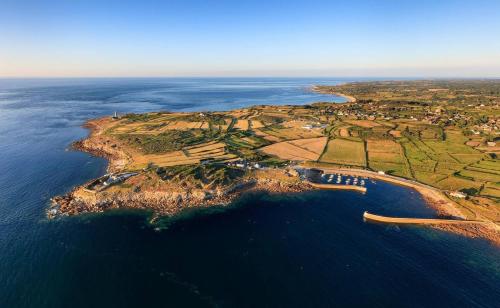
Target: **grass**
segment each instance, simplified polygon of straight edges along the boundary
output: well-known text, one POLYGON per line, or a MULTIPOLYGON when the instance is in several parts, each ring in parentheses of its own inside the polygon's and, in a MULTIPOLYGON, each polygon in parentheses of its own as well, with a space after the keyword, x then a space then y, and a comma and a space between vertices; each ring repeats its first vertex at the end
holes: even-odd
POLYGON ((360 141, 353 141, 345 139, 331 139, 328 143, 325 151, 321 157, 320 156, 320 161, 323 162, 332 163, 342 165, 351 165, 365 167, 366 165, 366 154, 365 150, 364 143, 360 141))
POLYGON ((283 141, 288 140, 302 139, 318 137, 322 136, 322 133, 314 130, 310 130, 301 128, 290 127, 288 128, 281 125, 272 125, 265 128, 261 129, 264 133, 274 136, 278 138, 283 141))
POLYGON ((434 184, 445 179, 449 176, 432 172, 418 171, 414 171, 414 175, 417 180, 424 183, 429 184, 434 184))
MULTIPOLYGON (((408 136, 400 140, 411 168, 415 175, 416 179, 425 183, 444 189, 454 189, 459 188, 462 184, 465 187, 477 187, 481 185, 486 181, 500 181, 500 177, 495 174, 485 174, 476 169, 469 170, 463 169, 470 165, 480 167, 484 154, 466 145, 467 138, 461 134, 459 130, 448 129, 444 131, 445 136, 445 140, 422 140, 416 137, 408 136)), ((487 160, 483 166, 487 169, 496 163, 487 160)))
POLYGON ((484 169, 489 170, 491 170, 500 171, 500 160, 482 160, 471 166, 484 169))
POLYGON ((487 197, 500 198, 500 183, 487 183, 483 188, 480 193, 480 195, 487 196, 487 197))
POLYGON ((227 185, 232 184, 234 180, 242 176, 246 172, 243 170, 230 167, 220 164, 211 164, 207 165, 192 165, 168 167, 161 167, 156 169, 156 173, 164 180, 176 180, 181 182, 186 181, 197 184, 201 188, 211 188, 220 185, 227 185))
POLYGON ((486 172, 465 169, 460 171, 459 174, 464 177, 471 178, 476 181, 487 182, 496 182, 500 181, 500 174, 492 172, 490 172, 484 171, 486 172))
POLYGON ((453 190, 468 189, 473 188, 477 190, 481 189, 482 183, 475 181, 455 176, 449 176, 441 180, 434 183, 438 188, 446 190, 453 190))
MULTIPOLYGON (((473 137, 481 141, 481 136, 468 137, 464 134, 467 130, 462 127, 446 125, 432 125, 425 121, 401 118, 407 115, 419 117, 434 109, 427 100, 446 93, 439 91, 427 91, 424 86, 433 82, 414 83, 413 86, 423 93, 424 101, 398 101, 401 97, 412 100, 417 92, 409 92, 402 88, 406 83, 391 84, 398 89, 394 92, 388 91, 386 83, 375 84, 374 88, 386 89, 373 95, 384 98, 379 107, 396 108, 411 106, 406 112, 395 112, 400 116, 390 120, 377 119, 372 121, 362 117, 339 117, 325 111, 336 109, 337 105, 319 104, 311 106, 282 106, 278 107, 260 106, 230 112, 184 113, 154 113, 138 115, 127 115, 105 134, 111 138, 117 137, 133 148, 138 150, 155 162, 169 166, 173 164, 198 164, 201 159, 212 158, 221 161, 228 159, 245 159, 253 161, 267 161, 278 165, 291 158, 309 160, 312 156, 299 153, 298 147, 316 152, 316 148, 304 143, 305 139, 330 136, 318 162, 345 166, 366 167, 403 177, 412 178, 439 188, 452 190, 473 188, 481 190, 481 195, 492 197, 497 196, 499 188, 495 185, 500 182, 500 162, 466 143, 473 137), (284 154, 281 159, 272 158, 258 149, 286 140, 296 147, 282 145, 277 154, 284 154), (304 125, 319 122, 326 129, 303 129, 304 125), (390 132, 396 128, 399 133, 390 132)), ((358 85, 348 85, 348 90, 359 91, 358 85)), ((149 163, 146 159, 139 161, 137 167, 149 163)), ((483 89, 477 84, 479 93, 483 89)), ((363 96, 368 92, 358 92, 363 96)), ((459 90, 449 90, 454 93, 459 90)))
POLYGON ((140 150, 146 154, 152 154, 165 153, 173 151, 180 150, 185 147, 209 141, 214 137, 214 134, 210 131, 198 129, 192 129, 190 130, 177 130, 167 131, 157 135, 127 134, 118 135, 119 139, 140 150))
POLYGON ((400 153, 400 145, 392 140, 388 139, 368 139, 367 142, 367 151, 370 152, 387 152, 400 153))
POLYGON ((375 171, 383 171, 387 173, 408 178, 412 177, 411 171, 406 163, 403 150, 399 144, 390 139, 367 139, 368 159, 368 166, 375 171))
POLYGON ((411 177, 411 175, 407 169, 404 164, 398 163, 394 163, 385 161, 369 161, 369 167, 374 170, 379 171, 383 171, 388 174, 399 176, 407 178, 411 177))

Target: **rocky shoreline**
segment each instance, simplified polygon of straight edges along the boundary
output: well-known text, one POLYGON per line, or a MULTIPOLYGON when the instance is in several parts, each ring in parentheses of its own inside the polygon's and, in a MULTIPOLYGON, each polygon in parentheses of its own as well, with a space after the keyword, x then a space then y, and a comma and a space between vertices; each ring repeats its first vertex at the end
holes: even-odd
MULTIPOLYGON (((83 185, 75 188, 67 194, 51 198, 52 203, 47 212, 48 218, 67 216, 89 213, 98 213, 113 209, 131 209, 152 210, 157 216, 173 216, 185 209, 194 208, 205 208, 213 206, 225 206, 230 204, 244 192, 257 191, 264 191, 272 193, 285 193, 300 192, 317 189, 301 179, 296 175, 291 175, 289 171, 281 169, 274 169, 272 174, 261 174, 257 176, 245 176, 239 182, 229 186, 206 190, 189 187, 175 183, 168 183, 163 186, 144 190, 112 191, 95 194, 86 193, 83 185)), ((103 134, 104 129, 100 124, 103 119, 89 120, 84 126, 90 130, 89 137, 73 143, 72 148, 76 150, 83 151, 108 160, 108 172, 121 172, 130 160, 127 154, 121 150, 116 140, 111 140, 103 134)), ((366 170, 325 168, 327 171, 347 173, 351 175, 366 176, 413 188, 423 196, 427 204, 435 209, 439 216, 463 218, 459 211, 447 200, 438 193, 422 184, 412 182, 402 179, 378 175, 366 170)), ((487 239, 500 246, 500 231, 497 225, 492 222, 487 226, 451 226, 445 225, 431 226, 437 229, 455 233, 474 238, 478 237, 487 239)), ((145 180, 152 175, 141 175, 132 180, 131 184, 145 180)))
POLYGON ((83 127, 89 129, 89 136, 81 140, 75 141, 71 146, 72 149, 88 153, 94 156, 101 157, 107 159, 108 163, 107 172, 116 172, 120 170, 129 162, 130 158, 124 152, 119 150, 115 140, 112 141, 108 138, 102 135, 102 129, 99 124, 100 118, 95 120, 91 120, 86 122, 83 127))
POLYGON ((207 192, 199 190, 187 190, 180 189, 176 191, 152 191, 121 193, 111 193, 96 197, 82 196, 81 191, 81 186, 74 189, 65 195, 52 198, 52 205, 49 210, 48 217, 53 218, 59 216, 68 216, 89 213, 98 213, 113 209, 134 209, 151 210, 161 216, 172 216, 187 208, 206 208, 212 206, 224 206, 228 205, 243 194, 242 193, 254 191, 265 191, 271 193, 295 193, 312 189, 305 183, 300 182, 294 183, 283 183, 277 180, 270 179, 264 180, 261 179, 257 181, 251 181, 247 180, 238 184, 241 188, 207 192), (55 209, 58 211, 51 211, 55 209))
MULTIPOLYGON (((293 176, 285 170, 274 170, 272 174, 259 173, 259 176, 246 176, 238 182, 228 186, 207 190, 185 186, 180 183, 167 183, 162 187, 151 189, 131 191, 108 191, 97 193, 88 193, 85 188, 92 180, 77 187, 64 195, 51 198, 51 205, 47 212, 48 219, 62 216, 68 216, 89 213, 99 213, 113 209, 134 209, 151 210, 158 215, 165 215, 172 216, 187 208, 204 208, 212 206, 224 206, 230 204, 244 192, 257 191, 266 191, 272 193, 282 193, 299 192, 312 189, 306 182, 300 181, 297 175, 293 176), (287 182, 276 178, 276 172, 286 174, 287 182)), ((88 153, 95 156, 107 159, 109 163, 107 169, 108 173, 121 172, 130 160, 129 156, 125 152, 120 150, 120 145, 117 140, 111 139, 103 133, 106 127, 102 127, 107 118, 93 119, 85 123, 84 127, 90 130, 87 138, 75 142, 71 145, 72 149, 88 153)), ((151 173, 146 175, 142 174, 130 180, 131 184, 155 175, 151 173)))

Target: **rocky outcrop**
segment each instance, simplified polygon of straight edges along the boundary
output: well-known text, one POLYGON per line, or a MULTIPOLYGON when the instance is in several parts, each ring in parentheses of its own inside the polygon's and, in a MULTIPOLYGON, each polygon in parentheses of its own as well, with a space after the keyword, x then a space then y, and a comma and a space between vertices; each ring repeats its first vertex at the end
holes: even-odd
POLYGON ((101 130, 99 129, 98 122, 90 121, 84 126, 90 129, 90 134, 88 138, 74 142, 72 145, 73 149, 89 153, 96 156, 105 158, 109 161, 108 170, 110 172, 117 172, 122 170, 126 166, 130 159, 125 152, 121 151, 115 141, 114 141, 102 134, 101 130))
POLYGON ((283 182, 272 178, 262 177, 258 178, 247 178, 227 187, 218 187, 212 190, 194 189, 172 184, 168 189, 144 190, 146 191, 122 190, 109 192, 105 191, 93 193, 86 190, 81 185, 66 195, 53 198, 51 207, 48 212, 48 217, 67 216, 88 213, 97 213, 112 209, 129 208, 151 210, 160 215, 173 215, 186 208, 199 208, 229 204, 243 193, 250 191, 266 191, 272 193, 299 192, 312 188, 309 184, 298 181, 283 182))

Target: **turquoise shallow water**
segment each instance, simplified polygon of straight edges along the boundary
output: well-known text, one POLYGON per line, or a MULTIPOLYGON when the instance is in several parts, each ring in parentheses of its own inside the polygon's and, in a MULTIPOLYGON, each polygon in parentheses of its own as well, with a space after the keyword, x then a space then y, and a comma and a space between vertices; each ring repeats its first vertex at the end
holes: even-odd
POLYGON ((223 110, 258 104, 301 104, 316 101, 340 101, 339 98, 311 93, 307 88, 316 83, 333 84, 342 80, 288 79, 255 79, 142 79, 0 80, 0 307, 133 307, 150 305, 159 306, 285 307, 378 306, 463 306, 496 307, 500 298, 500 250, 486 242, 424 228, 384 226, 364 223, 360 215, 366 210, 382 214, 432 217, 434 213, 414 191, 384 183, 368 184, 368 193, 318 191, 286 195, 248 194, 231 207, 185 213, 174 219, 160 221, 161 231, 148 224, 147 212, 124 211, 46 221, 44 214, 49 198, 104 172, 106 164, 104 160, 66 149, 71 142, 87 135, 80 126, 86 119, 112 113, 160 110, 223 110))

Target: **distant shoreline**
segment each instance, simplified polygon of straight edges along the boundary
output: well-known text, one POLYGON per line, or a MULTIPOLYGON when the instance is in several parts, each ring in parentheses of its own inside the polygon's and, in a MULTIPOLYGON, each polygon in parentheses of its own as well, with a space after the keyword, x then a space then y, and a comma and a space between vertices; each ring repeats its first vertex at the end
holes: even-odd
POLYGON ((355 97, 338 92, 330 91, 322 89, 321 88, 320 86, 313 86, 312 89, 315 92, 323 94, 327 94, 334 95, 345 98, 347 101, 344 103, 353 103, 357 101, 357 100, 355 97))

